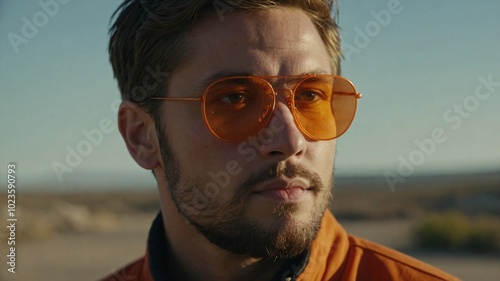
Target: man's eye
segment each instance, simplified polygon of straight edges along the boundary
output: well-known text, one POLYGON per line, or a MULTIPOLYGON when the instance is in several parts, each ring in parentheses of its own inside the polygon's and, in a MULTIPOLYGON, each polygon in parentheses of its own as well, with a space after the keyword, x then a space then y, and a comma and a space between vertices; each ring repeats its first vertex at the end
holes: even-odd
POLYGON ((236 104, 243 103, 245 100, 246 99, 244 95, 242 94, 236 93, 232 93, 234 94, 230 94, 226 95, 220 99, 222 102, 230 104, 236 104))
POLYGON ((316 101, 322 98, 323 97, 322 93, 316 91, 310 90, 306 90, 304 91, 299 92, 301 93, 297 93, 295 99, 300 101, 311 102, 316 101))

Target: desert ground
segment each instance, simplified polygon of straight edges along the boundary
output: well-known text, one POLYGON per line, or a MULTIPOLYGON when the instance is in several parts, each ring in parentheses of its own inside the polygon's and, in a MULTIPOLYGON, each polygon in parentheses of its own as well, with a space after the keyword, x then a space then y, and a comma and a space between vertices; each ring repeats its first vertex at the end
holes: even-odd
MULTIPOLYGON (((157 194, 152 193, 128 193, 61 194, 18 194, 18 219, 16 233, 16 274, 7 271, 5 229, 1 233, 1 263, 0 280, 32 280, 71 281, 97 280, 144 254, 148 230, 151 222, 158 210, 157 194)), ((418 249, 412 241, 412 232, 417 222, 429 212, 440 212, 447 208, 453 208, 468 213, 476 211, 479 206, 486 207, 499 219, 497 212, 500 198, 500 186, 496 184, 477 187, 459 187, 414 189, 410 187, 406 190, 390 191, 386 189, 350 188, 339 188, 334 191, 334 199, 331 209, 348 232, 368 239, 401 251, 451 273, 464 280, 478 281, 500 280, 500 254, 495 252, 486 254, 459 251, 455 252, 418 249), (481 203, 473 205, 470 198, 474 198, 481 203)), ((2 203, 2 221, 6 221, 5 215, 6 211, 2 203)), ((1 197, 2 202, 6 201, 4 193, 1 197)))

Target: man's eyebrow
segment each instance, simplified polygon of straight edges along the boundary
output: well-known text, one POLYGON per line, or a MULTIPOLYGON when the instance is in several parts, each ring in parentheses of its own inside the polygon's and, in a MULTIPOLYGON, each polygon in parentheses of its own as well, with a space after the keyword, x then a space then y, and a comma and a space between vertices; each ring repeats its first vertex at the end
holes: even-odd
POLYGON ((315 74, 331 74, 330 71, 327 71, 321 68, 318 68, 316 69, 299 75, 315 74))

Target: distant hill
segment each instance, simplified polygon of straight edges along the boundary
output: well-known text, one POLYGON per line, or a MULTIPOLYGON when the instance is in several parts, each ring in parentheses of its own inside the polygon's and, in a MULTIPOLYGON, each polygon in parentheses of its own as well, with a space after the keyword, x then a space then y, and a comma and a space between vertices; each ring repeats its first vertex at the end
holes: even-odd
MULTIPOLYGON (((415 188, 430 188, 453 187, 496 187, 500 189, 500 170, 496 171, 486 172, 464 173, 444 174, 418 175, 407 177, 404 182, 396 184, 396 189, 415 188)), ((349 188, 385 188, 390 189, 386 179, 383 174, 378 175, 352 175, 346 176, 340 175, 335 177, 335 186, 340 189, 349 188)))

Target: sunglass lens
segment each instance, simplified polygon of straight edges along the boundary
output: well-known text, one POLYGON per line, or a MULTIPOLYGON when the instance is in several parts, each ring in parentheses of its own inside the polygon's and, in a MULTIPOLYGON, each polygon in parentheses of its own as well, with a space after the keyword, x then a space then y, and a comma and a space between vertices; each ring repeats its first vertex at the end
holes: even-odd
POLYGON ((255 135, 267 124, 272 115, 272 109, 274 102, 274 95, 271 86, 264 80, 259 78, 245 77, 234 77, 220 80, 208 87, 205 94, 204 109, 204 113, 206 122, 211 131, 218 137, 223 140, 233 142, 243 141, 250 136, 255 135))
POLYGON ((320 75, 305 79, 296 86, 294 101, 295 106, 294 113, 299 127, 304 134, 315 140, 328 140, 336 138, 343 134, 349 127, 355 114, 357 101, 355 88, 349 81, 340 77, 325 75, 320 75))

